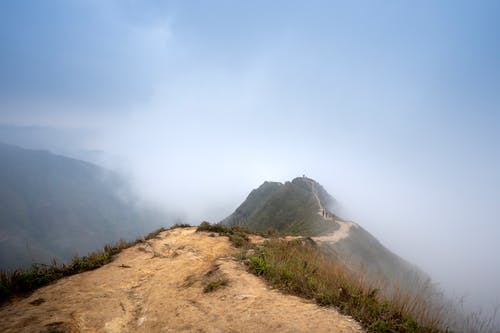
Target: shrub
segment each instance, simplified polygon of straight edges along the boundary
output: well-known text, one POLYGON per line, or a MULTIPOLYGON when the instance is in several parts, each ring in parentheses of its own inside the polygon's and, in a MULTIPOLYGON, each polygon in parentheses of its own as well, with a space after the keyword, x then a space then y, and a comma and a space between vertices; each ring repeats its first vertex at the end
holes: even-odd
POLYGON ((187 228, 191 227, 191 225, 186 223, 177 223, 173 225, 169 228, 170 230, 178 228, 187 228))
POLYGON ((144 238, 147 240, 152 239, 156 237, 162 232, 168 230, 168 229, 162 227, 150 233, 144 238))
POLYGON ((238 248, 247 247, 249 246, 249 239, 248 235, 252 233, 248 228, 241 226, 227 226, 220 224, 211 224, 208 222, 204 221, 199 226, 196 231, 199 232, 206 232, 217 233, 222 236, 227 236, 233 245, 238 248))

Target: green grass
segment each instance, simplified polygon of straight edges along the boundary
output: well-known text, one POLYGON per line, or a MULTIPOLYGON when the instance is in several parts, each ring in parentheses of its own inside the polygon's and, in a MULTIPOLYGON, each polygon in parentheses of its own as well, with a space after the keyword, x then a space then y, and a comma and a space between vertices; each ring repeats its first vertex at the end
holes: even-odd
POLYGON ((34 264, 28 269, 19 269, 8 271, 0 271, 0 302, 6 301, 10 296, 26 294, 38 288, 64 277, 95 269, 100 267, 112 261, 113 257, 122 250, 137 243, 130 242, 120 241, 119 243, 111 245, 107 245, 100 251, 96 251, 81 257, 74 257, 70 263, 64 264, 58 264, 54 259, 50 265, 44 264, 34 264))
POLYGON ((187 228, 192 226, 190 224, 180 223, 182 224, 176 223, 168 228, 162 227, 153 231, 146 236, 145 237, 146 240, 152 239, 157 237, 161 232, 178 228, 187 228))
POLYGON ((222 236, 227 236, 233 245, 238 248, 244 248, 249 246, 249 236, 252 232, 248 228, 241 226, 228 226, 221 224, 211 224, 205 221, 201 223, 199 227, 197 228, 197 232, 206 232, 217 233, 222 236))
POLYGON ((343 313, 351 316, 361 323, 370 332, 408 332, 429 333, 440 332, 437 323, 423 319, 419 323, 411 312, 405 310, 405 305, 392 300, 387 299, 380 295, 378 289, 371 289, 364 286, 344 267, 326 256, 314 245, 304 241, 287 241, 276 239, 266 242, 252 254, 247 256, 250 268, 254 273, 263 277, 273 286, 290 293, 310 299, 314 299, 318 304, 325 306, 335 306, 343 313))
POLYGON ((105 245, 102 250, 96 251, 81 257, 74 257, 70 263, 60 264, 53 260, 50 265, 35 263, 28 269, 0 270, 0 303, 5 302, 13 296, 19 296, 26 295, 37 289, 61 278, 98 268, 113 261, 114 257, 123 250, 146 240, 152 239, 156 237, 162 232, 170 229, 188 227, 190 226, 186 224, 181 225, 177 224, 168 229, 164 228, 160 228, 150 233, 146 237, 129 242, 122 240, 115 244, 109 245, 105 245))
MULTIPOLYGON (((281 232, 292 235, 311 236, 332 232, 338 229, 338 225, 327 221, 318 213, 320 208, 312 189, 311 180, 300 177, 284 184, 270 182, 266 182, 257 189, 253 190, 244 202, 236 209, 234 213, 221 222, 227 225, 242 225, 250 228, 254 231, 265 232, 271 226, 281 232)), ((326 206, 332 204, 334 200, 319 184, 315 183, 315 187, 321 202, 326 206)))

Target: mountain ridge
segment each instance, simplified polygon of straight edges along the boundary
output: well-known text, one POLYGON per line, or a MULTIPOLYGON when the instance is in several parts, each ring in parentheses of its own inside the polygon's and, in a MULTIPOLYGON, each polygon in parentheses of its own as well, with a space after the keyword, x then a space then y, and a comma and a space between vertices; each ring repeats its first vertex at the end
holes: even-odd
POLYGON ((147 210, 140 207, 125 181, 119 175, 91 163, 41 150, 33 150, 0 143, 0 240, 0 268, 10 268, 25 267, 36 262, 48 263, 52 259, 68 261, 73 255, 87 253, 119 238, 132 239, 156 227, 160 216, 157 212, 147 210))
POLYGON ((303 176, 294 178, 291 182, 282 183, 266 181, 256 189, 252 190, 245 201, 230 215, 220 222, 229 226, 236 225, 247 227, 254 231, 264 232, 270 229, 285 234, 301 236, 308 236, 320 246, 324 252, 336 258, 354 271, 362 271, 373 280, 382 280, 388 285, 388 289, 399 287, 410 289, 414 283, 431 283, 428 275, 416 266, 389 250, 375 237, 357 223, 338 217, 336 213, 336 200, 314 179, 303 176))
POLYGON ((333 231, 339 228, 334 224, 328 223, 327 219, 318 212, 322 210, 332 216, 335 203, 335 199, 328 194, 320 184, 309 178, 303 176, 295 178, 290 182, 283 183, 266 181, 256 189, 252 190, 246 199, 232 214, 220 222, 227 225, 243 225, 255 231, 262 232, 272 229, 294 235, 315 236, 333 231))

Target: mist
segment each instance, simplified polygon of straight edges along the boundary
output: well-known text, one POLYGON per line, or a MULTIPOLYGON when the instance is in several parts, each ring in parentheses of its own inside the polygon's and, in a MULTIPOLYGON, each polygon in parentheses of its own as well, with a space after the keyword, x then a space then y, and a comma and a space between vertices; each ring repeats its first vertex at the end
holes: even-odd
POLYGON ((203 220, 218 222, 231 213, 255 187, 268 180, 285 182, 304 174, 318 181, 340 202, 340 216, 356 221, 394 252, 425 270, 452 297, 464 296, 467 309, 489 312, 500 303, 500 225, 498 215, 500 192, 500 101, 499 24, 493 15, 499 4, 487 2, 436 3, 426 2, 416 5, 364 3, 360 5, 320 2, 308 6, 298 3, 213 4, 173 2, 166 4, 123 2, 78 2, 54 2, 41 9, 36 2, 26 5, 0 4, 1 49, 0 64, 0 140, 30 148, 45 149, 97 163, 126 175, 143 200, 175 213, 183 222, 197 224, 203 220))

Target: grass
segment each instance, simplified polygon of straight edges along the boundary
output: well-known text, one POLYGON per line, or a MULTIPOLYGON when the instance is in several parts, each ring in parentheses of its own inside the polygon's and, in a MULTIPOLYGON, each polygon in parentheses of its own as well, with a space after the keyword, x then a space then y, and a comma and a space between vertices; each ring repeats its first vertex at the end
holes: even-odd
POLYGON ((318 304, 325 306, 335 306, 343 313, 351 316, 359 322, 370 332, 410 332, 427 333, 442 332, 434 318, 421 318, 417 320, 415 315, 408 310, 408 305, 402 304, 393 299, 384 298, 376 288, 369 288, 364 285, 344 267, 326 256, 313 244, 301 240, 289 241, 274 239, 266 242, 253 253, 247 256, 248 261, 251 271, 263 277, 273 286, 290 293, 310 299, 314 299, 318 304))
POLYGON ((204 283, 203 293, 209 293, 215 291, 229 284, 229 281, 224 273, 220 269, 220 264, 215 264, 215 261, 211 267, 204 275, 204 280, 203 285, 204 283))
MULTIPOLYGON (((275 232, 257 233, 240 226, 212 225, 204 221, 196 230, 209 232, 212 237, 216 234, 229 237, 235 246, 241 246, 241 251, 235 255, 237 259, 243 260, 249 265, 250 271, 266 279, 271 285, 284 291, 302 297, 315 300, 319 305, 335 307, 343 313, 356 319, 369 332, 436 333, 452 332, 451 326, 458 332, 485 333, 500 333, 496 321, 495 314, 490 317, 475 313, 467 316, 457 309, 453 301, 447 300, 434 287, 430 281, 421 281, 415 278, 411 278, 411 290, 388 284, 385 278, 378 279, 364 272, 354 272, 342 264, 330 254, 324 251, 309 238, 287 241, 283 239, 284 234, 275 232), (261 245, 256 246, 249 242, 249 234, 259 235, 268 239, 261 245), (237 235, 245 240, 242 246, 237 235)), ((205 285, 208 290, 214 287, 220 287, 215 279, 213 285, 205 285)))
POLYGON ((205 221, 201 223, 199 227, 197 228, 197 232, 206 232, 217 233, 222 236, 227 236, 233 245, 238 248, 245 248, 249 246, 249 234, 253 234, 248 228, 241 226, 226 226, 222 224, 211 224, 205 221))
MULTIPOLYGON (((429 333, 440 332, 435 319, 430 315, 424 318, 412 315, 408 304, 401 304, 392 299, 384 299, 376 288, 370 288, 358 278, 354 276, 342 265, 325 255, 315 244, 307 239, 292 241, 281 240, 275 237, 256 248, 249 243, 249 234, 253 234, 248 228, 203 222, 198 228, 198 232, 209 232, 228 237, 235 247, 254 248, 250 253, 239 257, 247 260, 252 271, 268 280, 274 287, 299 296, 315 300, 320 305, 337 307, 340 311, 353 317, 361 323, 369 332, 402 332, 429 333)), ((206 292, 217 289, 222 285, 223 280, 216 279, 205 285, 206 292)), ((398 296, 409 302, 409 298, 398 296)))
POLYGON ((19 269, 8 271, 0 271, 0 302, 6 301, 10 296, 25 294, 59 279, 68 276, 95 269, 100 267, 112 261, 113 257, 122 250, 135 244, 135 242, 130 242, 120 241, 119 243, 111 245, 105 245, 103 250, 93 252, 85 256, 79 257, 74 257, 70 263, 66 264, 58 264, 54 259, 50 265, 37 263, 32 265, 30 269, 19 269))
POLYGON ((160 228, 152 232, 145 237, 129 242, 122 240, 115 244, 105 245, 102 250, 93 252, 85 256, 79 257, 75 256, 70 263, 60 264, 53 260, 50 265, 38 263, 34 264, 28 269, 0 270, 0 304, 15 296, 21 296, 26 295, 39 288, 64 277, 95 269, 100 267, 113 261, 114 257, 123 250, 137 244, 156 237, 162 232, 170 229, 187 227, 191 227, 186 224, 176 224, 168 229, 164 228, 160 228))
MULTIPOLYGON (((290 182, 283 183, 266 182, 258 188, 252 191, 244 202, 238 207, 234 213, 223 221, 226 225, 244 225, 251 228, 254 231, 265 232, 271 226, 290 235, 311 236, 332 232, 339 227, 333 223, 326 223, 325 219, 318 213, 320 208, 316 198, 312 191, 311 180, 300 177, 290 182)), ((318 196, 323 205, 326 206, 334 201, 319 184, 313 185, 317 191, 318 196)))
POLYGON ((207 293, 212 292, 224 286, 228 285, 229 282, 227 278, 218 278, 218 279, 208 282, 203 289, 204 293, 207 293))
MULTIPOLYGON (((180 223, 176 223, 168 228, 162 227, 153 231, 146 236, 144 238, 147 240, 152 239, 158 237, 159 234, 164 231, 171 230, 178 228, 187 228, 192 226, 190 224, 180 223)), ((134 244, 138 242, 136 240, 136 242, 134 244)))
MULTIPOLYGON (((402 291, 386 296, 376 287, 365 280, 363 276, 357 276, 322 251, 314 243, 306 239, 287 241, 278 238, 279 234, 274 233, 260 234, 262 236, 277 236, 256 247, 250 243, 249 236, 252 232, 247 228, 239 226, 212 225, 204 221, 197 229, 197 233, 203 231, 228 237, 234 246, 242 249, 239 258, 247 262, 251 271, 264 278, 273 286, 289 293, 314 300, 319 304, 325 306, 334 306, 343 313, 351 316, 363 325, 368 332, 436 333, 449 332, 444 321, 446 308, 435 307, 428 301, 425 287, 412 293, 402 291)), ((156 237, 162 232, 170 229, 190 227, 186 224, 176 224, 168 229, 164 228, 157 229, 143 238, 130 242, 121 241, 112 245, 106 245, 102 250, 93 252, 84 257, 74 257, 70 263, 58 264, 55 260, 49 265, 35 264, 29 269, 20 269, 8 271, 0 271, 0 304, 14 296, 24 296, 38 288, 64 277, 95 269, 113 261, 114 257, 124 249, 156 237)), ((472 314, 454 327, 460 327, 459 332, 499 332, 493 317, 488 320, 478 314, 472 314)), ((229 281, 215 266, 206 273, 203 291, 209 293, 227 285, 229 281)))

